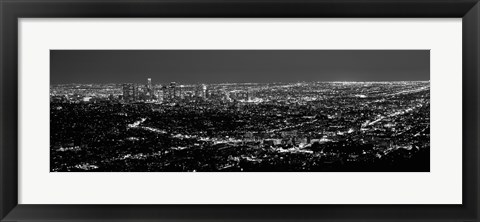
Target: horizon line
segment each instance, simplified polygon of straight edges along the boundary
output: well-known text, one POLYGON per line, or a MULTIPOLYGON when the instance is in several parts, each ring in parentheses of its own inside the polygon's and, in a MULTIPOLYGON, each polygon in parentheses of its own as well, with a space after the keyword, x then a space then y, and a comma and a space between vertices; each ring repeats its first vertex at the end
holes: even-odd
MULTIPOLYGON (((185 85, 209 84, 211 85, 232 84, 273 84, 271 83, 278 84, 287 84, 310 83, 379 83, 402 82, 429 82, 432 80, 398 80, 386 81, 382 81, 378 80, 380 81, 310 81, 288 82, 232 82, 210 83, 201 82, 193 83, 185 83, 185 85)), ((145 82, 141 83, 137 82, 129 82, 115 83, 111 82, 109 83, 58 83, 54 84, 50 83, 50 85, 68 85, 72 84, 79 85, 102 84, 106 85, 109 84, 144 84, 145 82)), ((170 82, 164 82, 152 84, 153 85, 164 84, 177 83, 181 83, 183 82, 172 81, 170 82)))

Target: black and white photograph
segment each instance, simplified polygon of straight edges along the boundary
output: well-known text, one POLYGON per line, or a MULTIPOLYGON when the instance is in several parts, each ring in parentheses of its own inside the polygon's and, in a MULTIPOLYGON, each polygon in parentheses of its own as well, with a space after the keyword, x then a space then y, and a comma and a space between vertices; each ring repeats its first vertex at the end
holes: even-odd
POLYGON ((430 50, 50 50, 50 172, 430 172, 430 50))

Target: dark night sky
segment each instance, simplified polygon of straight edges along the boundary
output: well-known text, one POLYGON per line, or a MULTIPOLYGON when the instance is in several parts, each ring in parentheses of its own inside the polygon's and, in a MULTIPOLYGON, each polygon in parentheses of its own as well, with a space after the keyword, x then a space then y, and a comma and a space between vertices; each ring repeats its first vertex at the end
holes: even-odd
POLYGON ((169 82, 190 83, 254 82, 290 82, 313 81, 407 81, 430 80, 430 50, 424 50, 51 50, 50 54, 51 84, 74 83, 124 83, 128 82, 145 83, 147 78, 152 78, 152 83, 165 83, 169 82))

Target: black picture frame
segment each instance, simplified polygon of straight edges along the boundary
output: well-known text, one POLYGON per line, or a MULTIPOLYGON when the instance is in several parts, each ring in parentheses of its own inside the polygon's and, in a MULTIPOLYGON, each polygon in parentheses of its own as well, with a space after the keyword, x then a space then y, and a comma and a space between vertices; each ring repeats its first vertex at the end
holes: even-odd
POLYGON ((264 221, 368 221, 372 220, 391 221, 479 221, 479 165, 479 97, 479 58, 480 6, 477 0, 259 0, 255 1, 251 0, 145 0, 141 1, 131 0, 0 0, 1 29, 0 122, 0 217, 2 221, 148 221, 154 220, 165 221, 264 221), (18 79, 18 22, 18 18, 46 18, 86 17, 90 18, 153 17, 210 17, 214 18, 241 17, 279 18, 284 17, 311 17, 390 18, 394 17, 421 18, 436 18, 451 17, 462 18, 463 64, 463 118, 463 205, 457 205, 30 205, 18 204, 18 153, 18 79))

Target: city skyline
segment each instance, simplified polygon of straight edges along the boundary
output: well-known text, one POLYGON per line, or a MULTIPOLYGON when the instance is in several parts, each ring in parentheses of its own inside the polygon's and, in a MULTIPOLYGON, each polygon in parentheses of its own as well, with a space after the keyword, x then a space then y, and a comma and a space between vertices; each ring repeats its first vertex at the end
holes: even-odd
MULTIPOLYGON (((108 98, 111 102, 117 98, 126 103, 145 102, 155 102, 159 103, 166 102, 180 102, 185 99, 206 99, 211 96, 216 97, 220 96, 224 100, 232 101, 230 94, 233 94, 234 100, 239 100, 250 101, 254 93, 251 89, 261 85, 284 86, 288 87, 315 84, 358 84, 368 85, 391 84, 397 84, 424 83, 430 81, 399 81, 377 82, 309 82, 302 81, 297 83, 233 83, 207 84, 203 83, 182 85, 175 82, 156 84, 152 84, 152 78, 146 78, 146 84, 140 83, 130 83, 112 84, 122 89, 119 90, 107 91, 111 94, 106 95, 102 93, 98 94, 95 88, 99 87, 101 88, 111 84, 64 84, 52 85, 54 88, 62 86, 71 87, 82 90, 88 90, 81 92, 85 95, 90 95, 101 98, 108 98), (230 92, 225 89, 232 86, 237 87, 242 87, 241 90, 236 89, 230 92), (220 90, 212 92, 209 87, 218 87, 221 86, 220 90)), ((65 91, 58 92, 55 90, 50 93, 56 97, 59 93, 65 95, 65 91)), ((108 89, 112 90, 113 88, 108 89)))
POLYGON ((144 83, 144 79, 149 78, 155 79, 155 84, 166 84, 170 82, 176 82, 187 84, 256 83, 263 83, 270 82, 287 83, 296 82, 300 79, 307 82, 337 82, 341 81, 352 82, 424 81, 428 81, 430 69, 429 56, 429 50, 51 50, 51 84, 100 84, 144 83))

